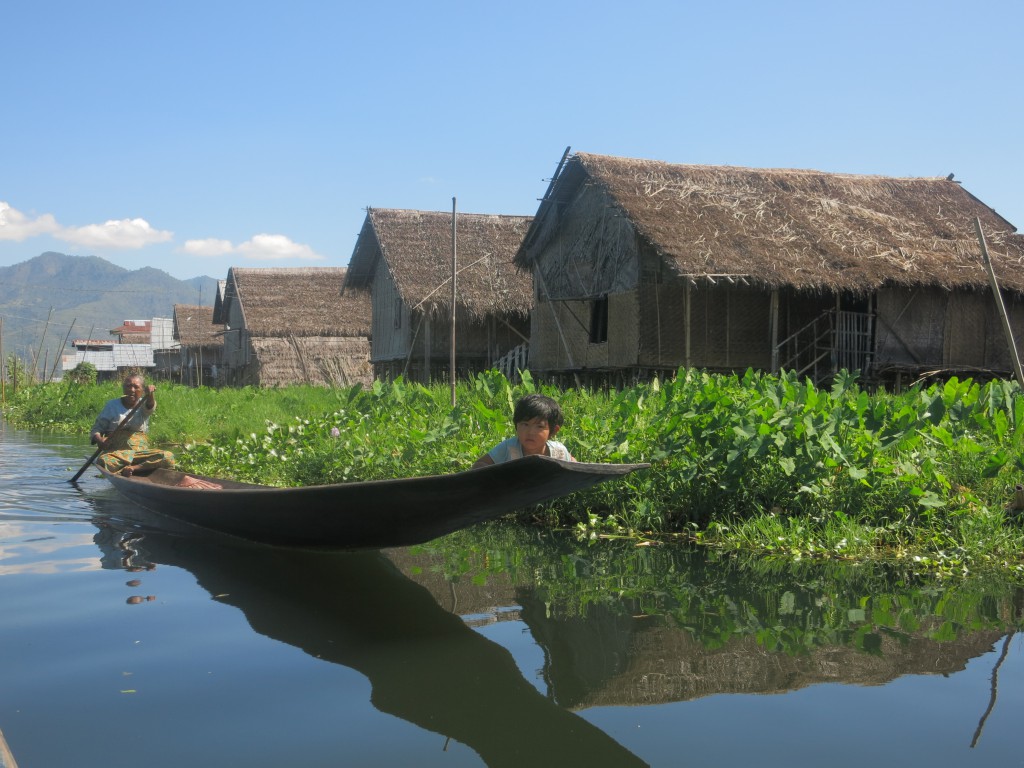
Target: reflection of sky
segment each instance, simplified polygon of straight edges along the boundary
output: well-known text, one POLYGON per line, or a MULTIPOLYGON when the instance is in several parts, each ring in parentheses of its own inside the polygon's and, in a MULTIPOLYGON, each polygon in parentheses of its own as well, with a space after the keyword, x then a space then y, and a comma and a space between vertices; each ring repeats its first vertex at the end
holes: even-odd
POLYGON ((6 521, 0 520, 0 576, 24 574, 52 574, 101 570, 100 554, 95 541, 95 529, 90 525, 74 525, 75 529, 82 528, 81 533, 67 525, 58 526, 6 521))

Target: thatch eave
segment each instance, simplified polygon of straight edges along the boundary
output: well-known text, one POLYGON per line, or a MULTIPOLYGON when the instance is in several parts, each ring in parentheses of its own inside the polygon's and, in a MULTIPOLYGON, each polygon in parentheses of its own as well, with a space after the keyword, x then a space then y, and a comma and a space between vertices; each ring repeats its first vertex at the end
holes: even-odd
POLYGON ((237 292, 237 300, 244 312, 245 329, 253 337, 369 337, 371 333, 371 312, 369 292, 364 290, 341 292, 346 272, 344 268, 322 267, 299 268, 232 269, 229 276, 237 292))
MULTIPOLYGON (((686 277, 740 274, 769 287, 868 293, 886 285, 942 288, 948 290, 985 288, 989 283, 974 229, 974 218, 980 219, 1000 285, 1008 291, 1024 294, 1024 243, 1011 224, 949 178, 897 178, 827 173, 812 170, 764 169, 687 165, 576 153, 551 188, 549 207, 572 200, 584 185, 596 187, 628 219, 640 239, 660 255, 675 274, 686 277)), ((528 268, 545 243, 539 235, 528 249, 521 249, 515 258, 518 266, 528 268)))
MULTIPOLYGON (((452 213, 394 209, 369 208, 350 267, 355 264, 363 277, 350 283, 368 285, 376 271, 385 265, 401 300, 412 311, 435 317, 451 314, 452 213)), ((532 275, 515 268, 512 262, 532 217, 463 213, 456 213, 457 306, 459 313, 475 321, 482 321, 489 317, 527 317, 532 307, 532 275)))

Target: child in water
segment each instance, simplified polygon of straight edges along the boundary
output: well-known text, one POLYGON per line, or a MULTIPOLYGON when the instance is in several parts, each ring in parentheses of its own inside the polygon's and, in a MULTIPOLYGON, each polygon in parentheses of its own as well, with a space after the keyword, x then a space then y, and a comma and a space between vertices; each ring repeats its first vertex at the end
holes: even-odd
POLYGON ((555 400, 544 395, 534 393, 525 396, 517 402, 513 415, 516 435, 505 440, 476 460, 471 468, 478 468, 508 461, 530 455, 544 455, 567 461, 576 461, 563 444, 552 439, 559 431, 563 423, 563 414, 560 406, 555 400))

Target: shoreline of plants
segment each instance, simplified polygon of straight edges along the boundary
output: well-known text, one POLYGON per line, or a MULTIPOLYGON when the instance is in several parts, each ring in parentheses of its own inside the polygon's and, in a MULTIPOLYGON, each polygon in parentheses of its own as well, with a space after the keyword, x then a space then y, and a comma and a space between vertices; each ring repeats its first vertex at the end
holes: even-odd
MULTIPOLYGON (((524 512, 521 518, 543 526, 574 529, 581 537, 623 536, 645 543, 682 538, 721 549, 750 551, 785 559, 894 560, 923 573, 950 577, 994 569, 1024 580, 1024 513, 1011 508, 1016 484, 1024 478, 1024 398, 1016 382, 956 380, 896 393, 867 393, 851 376, 840 374, 830 389, 819 389, 789 373, 724 375, 681 369, 676 377, 615 391, 559 390, 535 383, 528 374, 516 385, 493 371, 457 385, 454 408, 448 386, 378 381, 370 388, 195 389, 158 382, 158 409, 151 422, 152 442, 175 450, 181 467, 191 472, 290 486, 446 473, 467 469, 478 456, 514 431, 509 418, 517 398, 538 389, 559 399, 567 418, 560 437, 580 461, 652 463, 649 469, 524 512)), ((3 413, 16 427, 86 434, 104 401, 118 395, 117 385, 67 382, 31 386, 10 396, 3 413)))

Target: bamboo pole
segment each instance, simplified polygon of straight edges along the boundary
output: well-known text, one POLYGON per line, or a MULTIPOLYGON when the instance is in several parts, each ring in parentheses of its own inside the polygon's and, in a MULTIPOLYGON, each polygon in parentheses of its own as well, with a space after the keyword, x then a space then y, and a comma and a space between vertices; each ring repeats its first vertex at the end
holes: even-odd
MULTIPOLYGON (((43 346, 51 317, 53 313, 53 308, 51 305, 48 315, 41 337, 39 346, 35 354, 32 359, 32 367, 30 373, 32 383, 35 381, 38 364, 38 360, 39 356, 42 352, 43 346)), ((44 374, 45 372, 45 363, 44 365, 44 374)))
POLYGON ((457 286, 457 249, 456 226, 457 221, 456 198, 452 197, 452 224, 451 239, 452 261, 450 332, 450 370, 451 404, 453 408, 456 404, 456 308, 457 286))
MULTIPOLYGON (((54 365, 46 382, 52 381, 58 364, 61 359, 61 354, 59 351, 55 358, 54 365)), ((69 338, 77 320, 77 318, 73 320, 73 321, 65 337, 61 350, 65 349, 69 338)))
POLYGON ((979 218, 975 217, 974 222, 984 264, 988 272, 990 282, 993 292, 996 305, 1001 319, 1017 381, 1020 386, 1024 389, 1024 375, 1009 319, 990 258, 979 218))

